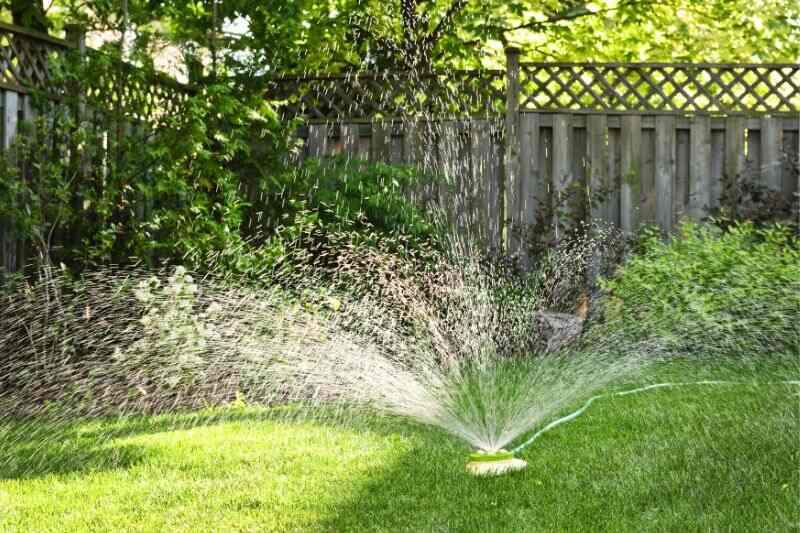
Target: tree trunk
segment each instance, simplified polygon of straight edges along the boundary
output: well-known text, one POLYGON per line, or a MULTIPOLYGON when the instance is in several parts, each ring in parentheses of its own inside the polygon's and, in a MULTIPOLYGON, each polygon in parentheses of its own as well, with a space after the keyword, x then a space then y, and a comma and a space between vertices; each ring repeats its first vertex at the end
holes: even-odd
POLYGON ((49 26, 43 4, 43 0, 11 0, 11 7, 13 24, 46 34, 49 26))

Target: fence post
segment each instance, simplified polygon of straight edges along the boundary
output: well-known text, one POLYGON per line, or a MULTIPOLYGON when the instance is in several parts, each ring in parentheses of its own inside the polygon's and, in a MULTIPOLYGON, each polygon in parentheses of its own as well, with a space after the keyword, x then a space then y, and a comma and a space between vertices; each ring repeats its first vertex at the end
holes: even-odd
MULTIPOLYGON (((4 90, 3 95, 2 120, 2 156, 8 159, 10 166, 16 166, 17 162, 13 149, 13 142, 17 133, 19 106, 19 94, 12 90, 4 90)), ((11 219, 0 220, 0 274, 16 272, 18 267, 17 260, 17 240, 14 229, 15 221, 11 219)))
MULTIPOLYGON (((74 24, 70 24, 65 26, 65 34, 66 40, 72 44, 77 52, 82 63, 86 57, 86 34, 85 30, 82 26, 74 24)), ((86 117, 86 101, 82 86, 78 83, 72 89, 76 98, 75 114, 74 118, 76 126, 80 127, 86 117)), ((82 174, 87 174, 89 166, 89 160, 88 155, 83 152, 79 156, 79 167, 82 174)))
POLYGON ((797 168, 796 184, 795 197, 795 204, 796 212, 795 214, 797 223, 800 224, 800 116, 798 116, 797 121, 798 132, 797 139, 797 155, 795 163, 797 168))
POLYGON ((521 52, 518 48, 509 47, 505 49, 506 57, 506 74, 507 78, 506 95, 505 146, 505 210, 501 210, 501 220, 505 218, 506 240, 507 253, 514 255, 519 254, 521 249, 521 240, 517 234, 521 229, 522 210, 521 203, 521 179, 525 179, 520 174, 520 123, 519 100, 520 89, 519 78, 520 72, 519 59, 521 52))
MULTIPOLYGON (((82 26, 74 24, 70 24, 65 27, 65 36, 67 41, 74 47, 82 62, 86 56, 86 34, 85 30, 82 26)), ((82 114, 84 110, 85 104, 82 92, 79 95, 80 108, 79 111, 82 114)), ((79 86, 75 89, 82 90, 79 86)))

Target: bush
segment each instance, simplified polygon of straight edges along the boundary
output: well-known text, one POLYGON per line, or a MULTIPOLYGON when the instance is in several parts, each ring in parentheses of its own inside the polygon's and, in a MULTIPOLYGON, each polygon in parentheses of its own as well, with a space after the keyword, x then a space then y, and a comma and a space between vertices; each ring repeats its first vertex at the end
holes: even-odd
MULTIPOLYGON (((76 122, 71 111, 72 103, 42 104, 42 113, 32 125, 36 135, 18 135, 14 149, 5 155, 0 166, 0 217, 14 223, 9 229, 32 250, 40 264, 64 264, 76 272, 91 266, 140 262, 150 265, 183 261, 185 256, 201 256, 214 250, 242 247, 242 228, 248 215, 249 203, 243 192, 249 175, 235 163, 250 159, 252 139, 267 138, 266 143, 281 136, 283 127, 264 102, 243 101, 224 86, 211 86, 183 100, 180 113, 162 116, 154 129, 117 138, 89 121, 76 122)), ((131 118, 110 111, 107 120, 122 124, 131 118)), ((279 141, 268 152, 281 149, 279 141)))
MULTIPOLYGON (((400 252, 423 245, 433 238, 433 226, 425 220, 422 210, 407 200, 406 192, 427 178, 412 168, 343 160, 309 161, 305 165, 292 164, 290 133, 297 124, 283 124, 261 99, 246 98, 223 86, 207 86, 181 102, 181 112, 161 116, 157 128, 118 138, 88 122, 76 122, 71 111, 72 101, 50 106, 29 128, 38 134, 18 135, 14 149, 0 159, 0 218, 41 266, 64 264, 75 273, 105 265, 141 263, 151 267, 179 263, 195 271, 218 270, 250 275, 255 278, 304 256, 319 259, 321 247, 364 245, 374 246, 379 240, 389 240, 390 247, 400 252)), ((128 117, 111 112, 114 120, 124 123, 128 117)))
POLYGON ((661 338, 671 350, 736 354, 784 352, 793 353, 800 349, 800 329, 800 240, 785 227, 778 225, 759 229, 750 223, 734 224, 722 230, 713 225, 682 224, 679 236, 664 242, 656 232, 645 237, 639 254, 632 257, 614 276, 602 284, 608 293, 605 300, 608 317, 621 320, 635 335, 661 338))
POLYGON ((436 224, 427 220, 421 208, 409 200, 406 192, 428 178, 412 167, 372 164, 360 160, 330 159, 324 161, 310 160, 301 165, 287 165, 273 172, 266 172, 258 178, 258 187, 253 194, 258 200, 248 205, 252 218, 241 229, 241 240, 232 246, 197 248, 185 257, 183 263, 196 271, 214 270, 218 273, 231 273, 258 282, 268 279, 272 282, 295 284, 306 268, 333 275, 343 262, 342 254, 355 248, 373 249, 407 258, 424 255, 439 242, 436 224))
POLYGON ((204 275, 200 280, 181 266, 171 270, 107 269, 85 273, 77 279, 67 271, 43 273, 40 281, 26 281, 15 292, 0 296, 0 411, 26 415, 57 407, 63 416, 160 410, 225 403, 244 391, 257 396, 271 385, 264 371, 273 356, 281 355, 280 342, 292 335, 305 340, 310 334, 308 328, 294 326, 298 322, 306 326, 323 313, 332 313, 332 306, 296 299, 278 290, 252 288, 231 279, 204 275))
POLYGON ((121 62, 120 50, 108 47, 83 59, 73 54, 52 62, 52 93, 35 93, 37 119, 23 126, 15 146, 0 158, 0 221, 21 242, 25 263, 34 257, 38 266, 64 265, 76 274, 99 266, 141 264, 152 268, 179 263, 195 271, 218 270, 259 277, 276 268, 290 268, 293 260, 319 259, 334 246, 374 246, 380 240, 401 254, 430 242, 434 231, 419 208, 407 200, 407 193, 427 178, 412 168, 333 159, 295 164, 297 121, 282 121, 264 97, 211 79, 200 85, 178 89, 159 78, 147 54, 137 47, 132 53, 136 69, 121 62), (171 103, 151 102, 137 89, 122 102, 107 96, 121 87, 144 88, 155 84, 171 103))

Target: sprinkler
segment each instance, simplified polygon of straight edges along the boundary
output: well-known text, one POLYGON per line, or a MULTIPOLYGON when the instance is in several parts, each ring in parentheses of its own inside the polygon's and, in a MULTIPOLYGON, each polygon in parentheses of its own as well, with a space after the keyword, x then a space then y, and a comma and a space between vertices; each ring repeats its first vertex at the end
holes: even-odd
POLYGON ((467 470, 472 474, 477 476, 490 475, 499 475, 508 472, 520 470, 524 469, 527 465, 526 461, 516 458, 513 453, 504 449, 494 452, 488 452, 483 450, 479 450, 469 455, 470 459, 466 466, 467 470))

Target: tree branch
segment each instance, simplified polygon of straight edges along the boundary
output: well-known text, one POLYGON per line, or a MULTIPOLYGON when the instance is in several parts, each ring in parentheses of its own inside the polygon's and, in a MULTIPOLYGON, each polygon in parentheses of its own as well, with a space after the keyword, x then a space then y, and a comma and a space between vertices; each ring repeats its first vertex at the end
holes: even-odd
POLYGON ((401 11, 403 22, 403 29, 406 42, 410 42, 413 38, 414 33, 416 32, 418 19, 417 12, 417 0, 401 0, 401 11))
POLYGON ((535 20, 512 27, 486 26, 504 33, 507 33, 523 29, 535 29, 560 22, 582 18, 588 16, 604 14, 617 11, 623 8, 638 5, 656 5, 669 3, 656 0, 626 0, 614 7, 596 11, 589 11, 584 5, 568 10, 554 13, 546 19, 539 21, 535 20))
POLYGON ((450 6, 447 10, 431 33, 423 40, 424 46, 432 48, 436 45, 443 34, 445 29, 452 21, 459 12, 465 7, 469 0, 453 0, 450 6))

